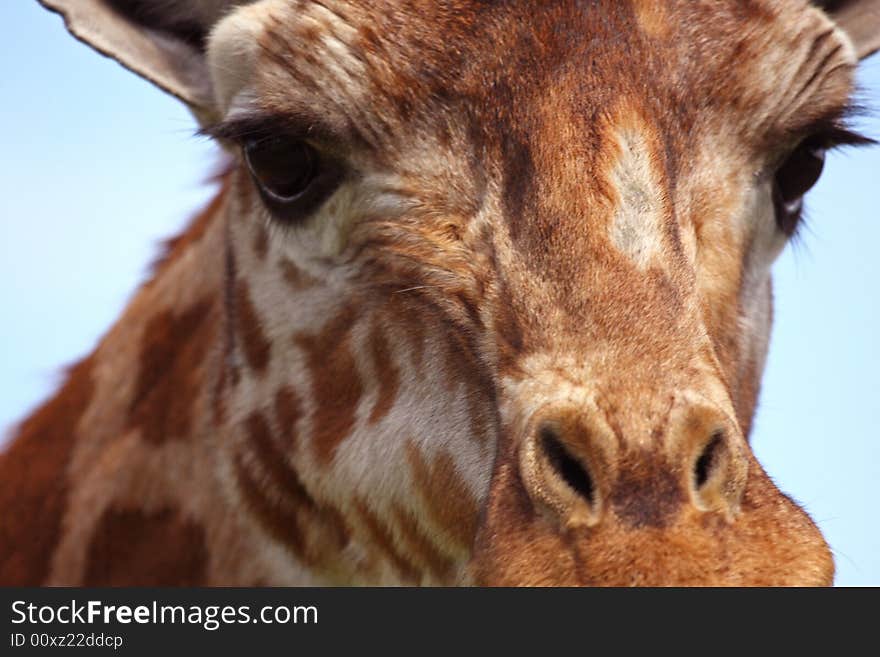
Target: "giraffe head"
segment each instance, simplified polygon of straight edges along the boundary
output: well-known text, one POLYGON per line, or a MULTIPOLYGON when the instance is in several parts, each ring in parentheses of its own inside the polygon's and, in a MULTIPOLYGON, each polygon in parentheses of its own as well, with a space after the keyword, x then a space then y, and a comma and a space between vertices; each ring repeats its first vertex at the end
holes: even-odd
POLYGON ((218 416, 241 431, 224 446, 231 494, 278 537, 286 522, 324 524, 327 531, 294 538, 296 557, 329 571, 346 569, 327 554, 345 555, 356 571, 389 582, 394 572, 414 579, 502 584, 829 584, 834 576, 830 551, 810 517, 771 483, 747 443, 772 322, 770 265, 798 226, 803 196, 818 177, 825 149, 861 140, 843 127, 855 64, 876 48, 880 16, 871 2, 837 3, 826 13, 802 0, 656 3, 648 0, 530 3, 268 0, 179 2, 42 0, 65 12, 75 33, 189 103, 206 129, 236 157, 227 200, 227 374, 218 416), (308 495, 309 508, 281 519, 260 481, 289 466, 287 496, 308 495))

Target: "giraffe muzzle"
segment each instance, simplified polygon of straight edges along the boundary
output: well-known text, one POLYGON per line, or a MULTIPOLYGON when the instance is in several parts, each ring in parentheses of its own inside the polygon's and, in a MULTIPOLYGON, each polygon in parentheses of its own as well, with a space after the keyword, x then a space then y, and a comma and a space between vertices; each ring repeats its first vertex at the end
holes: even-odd
POLYGON ((681 401, 655 422, 631 422, 629 427, 599 407, 583 410, 566 405, 551 405, 538 411, 528 424, 519 452, 518 466, 525 488, 537 511, 561 528, 592 527, 611 520, 632 527, 663 527, 686 506, 705 513, 717 513, 731 523, 739 513, 748 470, 748 461, 744 440, 726 414, 709 403, 681 401))
POLYGON ((471 566, 474 582, 487 585, 611 585, 687 585, 732 586, 827 585, 832 583, 834 568, 830 550, 810 516, 775 486, 753 455, 732 414, 703 395, 686 391, 642 397, 641 408, 632 399, 610 402, 607 396, 567 394, 522 416, 510 415, 499 447, 486 508, 477 538, 471 566))

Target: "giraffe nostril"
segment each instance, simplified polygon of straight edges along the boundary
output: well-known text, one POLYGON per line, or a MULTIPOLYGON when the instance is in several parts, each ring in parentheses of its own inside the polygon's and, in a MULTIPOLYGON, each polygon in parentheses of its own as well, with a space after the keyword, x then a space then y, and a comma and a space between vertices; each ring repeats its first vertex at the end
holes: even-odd
POLYGON ((720 429, 717 424, 695 428, 690 438, 696 443, 690 457, 690 490, 693 503, 700 511, 714 511, 724 513, 731 521, 738 513, 748 474, 748 458, 737 435, 729 428, 720 429))
POLYGON ((724 432, 719 430, 714 432, 706 445, 694 463, 693 474, 695 487, 699 490, 704 487, 712 475, 714 471, 718 469, 724 441, 724 432))
POLYGON ((595 504, 595 492, 593 480, 589 472, 581 462, 569 453, 561 441, 556 429, 551 424, 544 424, 539 429, 539 443, 549 465, 565 483, 571 489, 585 500, 592 506, 595 504))

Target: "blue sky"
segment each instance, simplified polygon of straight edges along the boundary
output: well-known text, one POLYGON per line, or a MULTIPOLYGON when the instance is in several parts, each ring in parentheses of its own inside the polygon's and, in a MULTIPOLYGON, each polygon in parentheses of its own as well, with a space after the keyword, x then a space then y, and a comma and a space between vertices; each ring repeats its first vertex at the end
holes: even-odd
MULTIPOLYGON (((59 367, 86 353, 116 318, 157 253, 157 242, 178 230, 211 195, 205 182, 217 157, 211 144, 192 136, 196 126, 186 110, 174 100, 69 37, 58 18, 26 0, 0 3, 5 55, 0 60, 0 124, 5 127, 0 173, 0 303, 5 321, 0 322, 0 428, 10 425, 46 396, 58 379, 59 367)), ((822 179, 808 199, 810 224, 800 244, 786 250, 775 267, 776 320, 753 441, 758 458, 779 486, 804 505, 819 523, 836 555, 838 585, 880 585, 880 374, 880 292, 880 224, 876 192, 880 190, 880 147, 832 153, 822 179)), ((880 139, 880 55, 864 64, 859 76, 863 101, 875 114, 856 122, 865 133, 880 139)))

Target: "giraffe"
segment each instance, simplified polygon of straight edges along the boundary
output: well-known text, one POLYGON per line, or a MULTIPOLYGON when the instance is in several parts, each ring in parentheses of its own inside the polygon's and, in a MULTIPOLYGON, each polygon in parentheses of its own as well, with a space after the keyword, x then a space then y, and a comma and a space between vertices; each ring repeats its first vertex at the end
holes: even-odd
POLYGON ((95 350, 71 368, 57 393, 21 424, 0 457, 0 583, 40 585, 828 585, 834 580, 832 554, 809 515, 774 485, 747 442, 767 349, 772 311, 770 264, 799 226, 803 196, 819 177, 826 149, 868 141, 845 127, 856 63, 880 47, 880 3, 860 0, 813 6, 802 0, 478 2, 474 0, 40 0, 80 39, 182 100, 230 157, 215 198, 176 240, 95 350))

